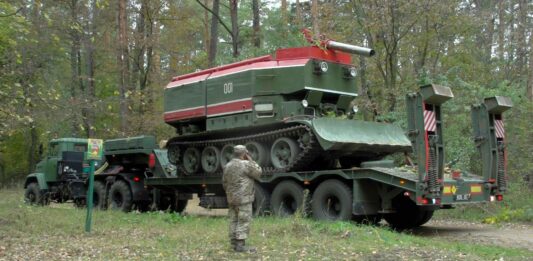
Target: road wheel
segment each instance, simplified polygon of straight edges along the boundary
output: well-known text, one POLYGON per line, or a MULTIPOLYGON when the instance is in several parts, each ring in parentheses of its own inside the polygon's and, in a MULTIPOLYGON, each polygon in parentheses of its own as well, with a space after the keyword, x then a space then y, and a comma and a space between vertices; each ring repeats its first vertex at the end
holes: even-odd
POLYGON ((220 163, 222 168, 224 168, 227 163, 233 158, 233 149, 234 145, 232 144, 227 144, 222 147, 221 152, 220 163))
POLYGON ((253 210, 254 216, 261 216, 265 215, 269 213, 270 207, 270 199, 271 195, 267 189, 262 187, 258 182, 255 182, 254 186, 255 194, 255 198, 252 206, 253 210))
POLYGON ((220 150, 214 146, 208 146, 202 151, 201 160, 201 164, 204 171, 210 174, 212 174, 218 171, 220 167, 220 150))
POLYGON ((432 214, 428 214, 427 212, 434 212, 432 211, 424 210, 420 207, 408 197, 401 195, 394 198, 392 203, 394 208, 396 212, 394 213, 385 214, 384 218, 389 224, 393 229, 400 230, 409 229, 420 226, 426 222, 431 218, 432 214))
POLYGON ((271 202, 271 209, 273 213, 279 216, 289 216, 295 214, 298 210, 302 211, 305 216, 307 213, 307 204, 304 204, 304 192, 303 187, 295 182, 290 180, 286 180, 279 183, 274 189, 272 193, 271 202))
POLYGON ((184 151, 182 161, 183 166, 187 174, 193 174, 197 173, 200 168, 201 162, 201 154, 199 149, 194 147, 189 147, 184 151))
POLYGON ((284 137, 282 138, 278 138, 273 144, 271 150, 271 161, 273 166, 277 169, 284 169, 288 167, 295 161, 297 156, 300 152, 300 149, 298 145, 295 140, 288 138, 284 137))
POLYGON ((114 183, 111 187, 109 193, 110 207, 114 210, 121 210, 125 212, 131 211, 132 205, 132 197, 130 189, 127 183, 121 180, 114 183))
POLYGON ((27 204, 34 205, 44 205, 45 201, 40 189, 39 185, 35 182, 31 182, 26 188, 25 193, 25 201, 27 204))
POLYGON ((313 217, 319 220, 350 220, 352 217, 352 190, 345 184, 338 180, 327 180, 320 184, 316 189, 313 194, 311 206, 312 206, 313 217))
POLYGON ((254 141, 251 141, 245 144, 245 145, 251 156, 254 161, 258 163, 261 167, 265 167, 268 166, 270 159, 267 148, 262 144, 254 141))
POLYGON ((93 191, 93 204, 94 208, 98 209, 103 210, 107 208, 106 195, 106 190, 105 186, 103 182, 97 181, 94 182, 93 191))

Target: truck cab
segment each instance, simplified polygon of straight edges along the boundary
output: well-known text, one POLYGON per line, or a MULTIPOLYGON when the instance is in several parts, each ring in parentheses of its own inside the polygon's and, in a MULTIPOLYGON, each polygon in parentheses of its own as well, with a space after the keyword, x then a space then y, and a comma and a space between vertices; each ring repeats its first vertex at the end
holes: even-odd
MULTIPOLYGON (((88 163, 85 159, 87 147, 87 139, 75 138, 62 138, 51 140, 45 154, 40 156, 44 157, 36 166, 35 171, 27 176, 24 184, 25 192, 25 201, 31 204, 47 204, 51 201, 55 201, 60 203, 72 199, 75 201, 83 201, 85 197, 85 182, 88 172, 88 163)), ((97 167, 102 163, 98 162, 97 167)))

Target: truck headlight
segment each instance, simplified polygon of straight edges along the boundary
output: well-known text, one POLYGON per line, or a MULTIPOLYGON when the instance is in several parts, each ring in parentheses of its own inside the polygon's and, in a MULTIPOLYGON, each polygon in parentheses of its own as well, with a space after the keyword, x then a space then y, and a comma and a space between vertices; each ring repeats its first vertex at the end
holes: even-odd
POLYGON ((309 104, 308 105, 308 101, 304 99, 304 100, 301 101, 302 106, 305 108, 307 108, 309 104))
POLYGON ((352 108, 353 113, 357 113, 358 111, 358 106, 356 105, 355 104, 352 108))
POLYGON ((355 78, 357 75, 357 71, 355 67, 344 67, 343 71, 344 73, 344 78, 355 78))
POLYGON ((328 64, 326 62, 322 61, 315 61, 314 64, 314 73, 319 74, 326 73, 328 70, 328 64))

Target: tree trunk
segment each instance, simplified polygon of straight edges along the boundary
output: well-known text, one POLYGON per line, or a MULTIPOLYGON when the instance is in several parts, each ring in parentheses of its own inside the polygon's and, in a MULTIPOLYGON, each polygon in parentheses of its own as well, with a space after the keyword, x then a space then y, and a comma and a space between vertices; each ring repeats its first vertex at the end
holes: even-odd
POLYGON ((311 7, 312 25, 313 33, 315 37, 318 37, 320 34, 319 24, 318 5, 318 1, 316 0, 312 0, 311 7))
MULTIPOLYGON (((208 10, 204 9, 204 20, 203 18, 204 26, 204 36, 203 40, 204 48, 205 52, 209 54, 210 41, 209 24, 209 14, 208 10)), ((204 2, 203 2, 205 6, 208 6, 208 0, 204 0, 204 2)))
POLYGON ((252 0, 253 23, 253 43, 254 47, 259 48, 260 48, 261 44, 260 37, 260 21, 259 4, 260 6, 259 0, 252 0))
MULTIPOLYGON (((526 91, 526 95, 529 100, 533 102, 533 35, 529 37, 529 70, 527 70, 529 76, 527 82, 526 91)), ((531 184, 533 184, 533 173, 531 176, 531 184)))
POLYGON ((118 59, 119 73, 119 82, 120 104, 120 129, 123 134, 125 134, 127 125, 128 108, 127 97, 129 89, 129 63, 128 42, 127 29, 128 25, 127 20, 127 0, 118 0, 118 41, 119 47, 117 59, 118 59))
POLYGON ((519 7, 517 34, 517 55, 516 60, 517 71, 521 77, 522 75, 523 77, 526 66, 527 48, 526 34, 527 20, 527 9, 528 5, 527 0, 519 0, 518 3, 519 7))
POLYGON ((94 129, 94 123, 95 113, 94 111, 95 105, 94 105, 96 93, 95 88, 95 69, 94 52, 95 54, 94 39, 97 34, 96 24, 97 10, 96 1, 93 1, 89 11, 93 14, 88 16, 92 17, 92 18, 88 27, 90 36, 85 39, 86 53, 87 78, 86 99, 87 102, 84 107, 84 112, 83 112, 86 135, 89 138, 95 136, 94 129))
POLYGON ((499 22, 498 27, 498 56, 501 62, 502 61, 504 60, 505 47, 504 49, 505 31, 505 9, 504 2, 505 1, 501 0, 498 3, 498 18, 499 22))
POLYGON ((210 67, 214 67, 216 58, 218 42, 218 19, 217 17, 219 13, 220 4, 219 0, 213 0, 212 14, 210 32, 209 48, 208 55, 208 66, 210 67))
POLYGON ((296 0, 296 4, 295 2, 296 8, 295 6, 296 12, 296 16, 295 20, 296 27, 300 29, 302 27, 303 21, 302 12, 300 2, 299 0, 296 0))
MULTIPOLYGON (((82 80, 80 76, 81 72, 81 65, 78 63, 81 62, 80 55, 80 34, 76 28, 72 27, 69 33, 71 39, 70 62, 71 76, 70 91, 71 101, 75 102, 77 99, 77 88, 83 89, 82 80)), ((79 116, 75 109, 70 116, 71 126, 71 135, 76 138, 78 131, 77 131, 79 124, 79 116)), ((78 17, 78 0, 72 0, 70 5, 71 17, 71 23, 79 26, 78 17)))
POLYGON ((281 13, 281 28, 282 32, 281 32, 283 39, 287 39, 286 38, 288 34, 287 30, 288 30, 287 26, 289 22, 288 19, 289 16, 287 12, 287 0, 282 0, 281 3, 280 11, 281 13))
POLYGON ((238 13, 238 0, 230 0, 230 10, 231 22, 232 30, 231 35, 232 33, 232 39, 233 57, 236 57, 235 58, 239 56, 239 34, 238 13))

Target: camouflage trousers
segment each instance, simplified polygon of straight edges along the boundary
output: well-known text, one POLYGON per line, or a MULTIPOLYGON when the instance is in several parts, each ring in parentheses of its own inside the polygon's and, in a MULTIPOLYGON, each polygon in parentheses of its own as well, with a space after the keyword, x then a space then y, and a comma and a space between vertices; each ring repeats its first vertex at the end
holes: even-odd
POLYGON ((250 225, 252 218, 252 203, 249 203, 241 205, 229 205, 228 213, 229 221, 229 235, 230 239, 244 240, 247 239, 250 229, 250 225))

